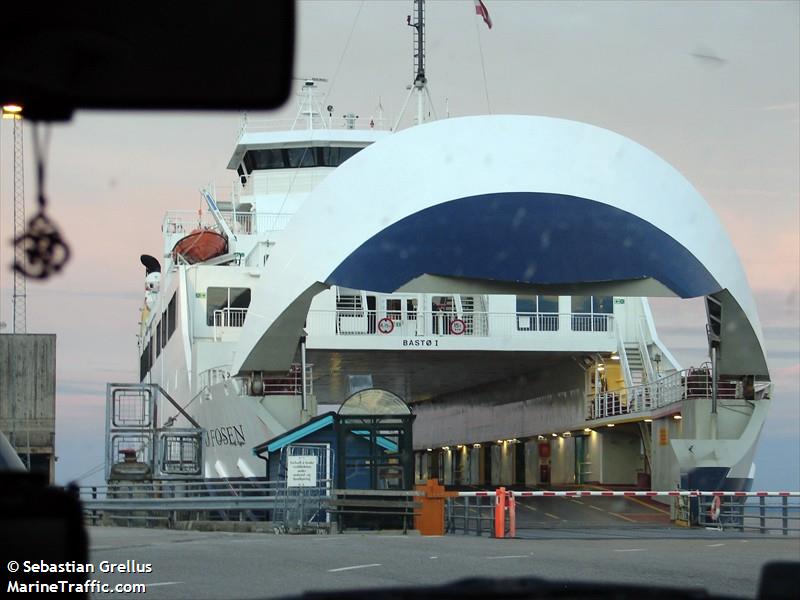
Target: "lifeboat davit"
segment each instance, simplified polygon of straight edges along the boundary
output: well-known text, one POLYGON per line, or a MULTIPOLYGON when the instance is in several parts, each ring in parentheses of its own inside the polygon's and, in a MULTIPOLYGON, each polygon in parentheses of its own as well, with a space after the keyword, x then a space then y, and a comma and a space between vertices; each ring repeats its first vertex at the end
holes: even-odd
POLYGON ((196 229, 176 243, 172 251, 172 257, 175 262, 179 254, 188 264, 199 263, 221 255, 225 253, 227 249, 227 240, 223 235, 215 231, 207 229, 196 229))

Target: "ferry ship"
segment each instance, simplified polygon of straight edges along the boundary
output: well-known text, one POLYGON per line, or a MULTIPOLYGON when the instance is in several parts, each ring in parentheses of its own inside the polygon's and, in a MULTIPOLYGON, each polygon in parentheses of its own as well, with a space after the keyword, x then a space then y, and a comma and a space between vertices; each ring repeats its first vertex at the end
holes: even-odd
POLYGON ((160 257, 144 256, 146 291, 139 332, 140 381, 160 389, 154 408, 124 420, 125 386, 110 386, 109 472, 124 449, 134 447, 156 476, 198 476, 211 479, 264 478, 266 468, 252 448, 341 405, 352 394, 368 387, 388 390, 406 400, 414 414, 414 476, 418 482, 434 476, 449 485, 633 485, 655 489, 749 489, 754 475, 753 456, 769 405, 771 386, 755 304, 740 262, 718 219, 690 183, 655 154, 618 134, 583 123, 543 117, 495 115, 427 121, 423 39, 424 3, 418 0, 414 23, 418 64, 409 96, 417 99, 417 124, 404 130, 382 129, 380 119, 337 118, 320 103, 320 82, 309 78, 301 85, 298 116, 288 129, 245 119, 227 167, 236 173, 236 186, 224 199, 211 187, 202 190, 208 209, 201 212, 169 211, 162 224, 164 243, 160 257), (646 297, 706 298, 709 363, 681 366, 660 339, 646 297), (159 444, 120 427, 137 420, 148 423, 159 444))

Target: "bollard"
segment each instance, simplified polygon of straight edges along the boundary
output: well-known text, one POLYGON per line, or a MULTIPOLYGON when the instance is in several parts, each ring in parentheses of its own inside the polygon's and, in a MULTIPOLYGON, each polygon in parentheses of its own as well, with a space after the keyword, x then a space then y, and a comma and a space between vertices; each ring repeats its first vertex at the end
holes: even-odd
POLYGON ((494 522, 495 526, 494 537, 499 539, 505 537, 505 522, 506 500, 506 491, 504 487, 500 487, 496 489, 495 515, 494 522))
POLYGON ((508 537, 512 538, 516 538, 515 515, 515 499, 512 492, 509 490, 507 501, 508 506, 509 522, 509 533, 508 537))

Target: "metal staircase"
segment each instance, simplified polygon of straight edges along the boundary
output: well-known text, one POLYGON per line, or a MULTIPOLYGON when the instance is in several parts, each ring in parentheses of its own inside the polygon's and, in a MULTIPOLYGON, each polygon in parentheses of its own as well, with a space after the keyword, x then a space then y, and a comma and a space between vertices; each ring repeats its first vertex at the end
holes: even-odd
POLYGON ((640 347, 637 342, 625 342, 623 347, 625 352, 626 362, 628 369, 628 374, 630 378, 629 387, 635 387, 644 384, 647 380, 644 362, 640 347))

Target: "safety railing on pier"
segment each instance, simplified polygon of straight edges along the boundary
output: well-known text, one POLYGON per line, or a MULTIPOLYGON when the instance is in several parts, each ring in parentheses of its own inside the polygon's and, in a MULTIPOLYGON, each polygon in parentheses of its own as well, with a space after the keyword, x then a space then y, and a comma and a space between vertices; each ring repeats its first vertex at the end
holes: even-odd
POLYGON ((569 331, 584 333, 594 333, 613 338, 614 320, 612 315, 583 314, 579 313, 506 313, 492 312, 412 311, 336 310, 311 310, 308 315, 307 326, 309 332, 318 335, 357 336, 364 335, 413 337, 418 336, 455 336, 474 337, 503 336, 521 336, 569 331))
POLYGON ((102 486, 78 487, 85 517, 90 524, 137 524, 152 525, 160 523, 172 528, 181 521, 261 521, 273 523, 275 528, 284 530, 288 527, 302 526, 320 525, 326 522, 325 510, 330 492, 331 480, 319 480, 316 486, 302 487, 302 494, 298 494, 296 489, 287 487, 286 481, 247 480, 229 481, 161 481, 110 483, 102 486))
POLYGON ((633 490, 615 491, 572 490, 568 491, 515 491, 499 488, 495 490, 452 492, 445 505, 445 532, 450 533, 472 534, 480 536, 485 533, 494 537, 514 537, 517 528, 516 517, 516 504, 519 499, 536 497, 573 499, 580 498, 653 498, 671 499, 673 520, 687 527, 698 526, 722 530, 757 532, 763 534, 800 535, 800 492, 739 492, 686 490, 654 491, 633 490))
MULTIPOLYGON (((703 398, 711 398, 713 383, 710 369, 696 369, 690 368, 667 375, 657 380, 632 387, 613 391, 600 392, 588 398, 587 407, 587 420, 598 419, 649 411, 688 399, 703 398)), ((724 401, 742 398, 741 384, 735 381, 718 379, 717 386, 717 398, 724 401)))

